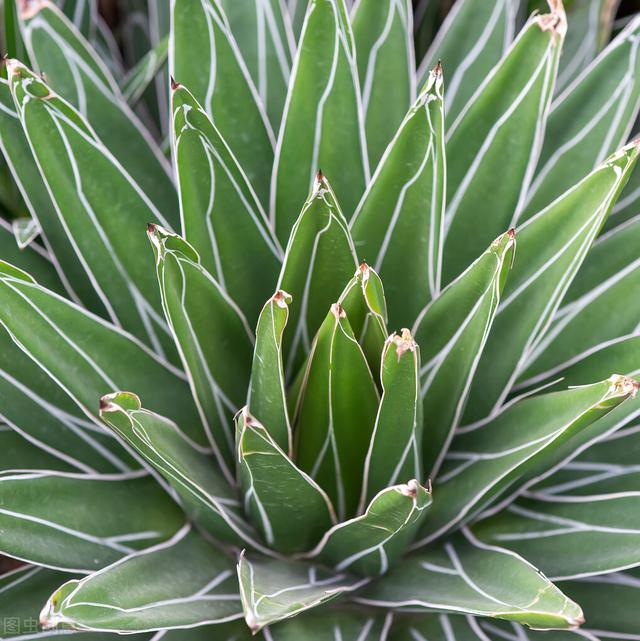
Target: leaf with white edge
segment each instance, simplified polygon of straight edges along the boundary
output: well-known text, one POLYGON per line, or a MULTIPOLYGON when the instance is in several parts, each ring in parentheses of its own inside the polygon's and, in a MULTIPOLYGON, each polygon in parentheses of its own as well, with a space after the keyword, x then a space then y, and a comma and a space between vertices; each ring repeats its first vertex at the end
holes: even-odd
POLYGON ((522 371, 530 354, 544 336, 561 301, 633 168, 638 157, 638 145, 630 144, 611 156, 592 173, 541 212, 518 228, 518 257, 511 272, 495 321, 493 330, 484 349, 472 387, 464 420, 468 422, 481 419, 499 408, 522 371))
POLYGON ((96 24, 98 17, 98 0, 62 0, 57 3, 62 9, 64 13, 73 23, 78 30, 82 33, 84 37, 90 40, 95 36, 96 24))
POLYGON ((405 484, 388 487, 377 494, 361 516, 339 524, 327 531, 320 543, 307 557, 333 567, 338 571, 345 571, 365 576, 374 576, 384 574, 397 563, 408 547, 428 513, 428 509, 432 501, 431 493, 414 479, 405 484))
POLYGON ((234 35, 262 102, 267 111, 274 132, 279 128, 286 98, 293 57, 296 47, 289 16, 281 0, 249 0, 249 2, 239 2, 235 0, 221 0, 231 31, 234 35))
POLYGON ((187 526, 167 542, 131 555, 81 580, 70 581, 63 585, 50 597, 41 614, 41 621, 46 628, 64 627, 79 630, 107 631, 121 634, 189 627, 233 621, 243 616, 231 559, 187 526))
POLYGON ((358 264, 352 239, 345 219, 328 182, 322 174, 317 174, 313 189, 294 226, 287 246, 277 287, 293 296, 289 311, 289 329, 284 336, 284 364, 287 381, 292 378, 308 353, 315 334, 325 318, 328 309, 340 296, 346 283, 350 281, 358 264))
POLYGON ((382 352, 381 379, 382 395, 365 463, 364 477, 360 507, 364 509, 365 502, 370 501, 381 491, 407 478, 424 478, 422 471, 422 406, 420 392, 420 349, 406 328, 401 335, 393 333, 387 341, 382 352))
POLYGON ((180 188, 182 233, 199 254, 203 265, 237 303, 253 326, 259 313, 259 304, 271 294, 280 267, 282 250, 274 237, 262 208, 242 169, 219 131, 190 92, 179 84, 172 83, 172 102, 174 137, 174 152, 180 188), (238 260, 240 247, 244 258, 238 260))
POLYGON ((185 510, 192 520, 218 540, 238 546, 246 545, 263 550, 248 524, 244 522, 240 502, 236 493, 218 470, 212 457, 186 440, 173 422, 164 417, 142 408, 139 398, 132 393, 117 392, 101 398, 101 418, 116 434, 133 448, 164 477, 177 493, 185 510))
POLYGON ((356 600, 363 604, 380 607, 421 609, 486 616, 521 623, 537 629, 576 628, 584 622, 581 608, 567 597, 534 567, 513 552, 480 543, 468 530, 464 530, 441 545, 436 546, 406 559, 389 575, 372 584, 356 600))
POLYGON ((88 573, 104 567, 134 550, 156 543, 173 535, 184 523, 183 513, 152 477, 139 473, 123 475, 87 475, 56 472, 40 472, 34 471, 0 476, 0 527, 2 531, 0 552, 11 557, 67 572, 88 573), (75 505, 73 510, 68 509, 70 504, 75 505))
POLYGON ((344 309, 336 303, 331 308, 314 341, 308 361, 296 410, 294 432, 296 439, 294 451, 297 464, 315 480, 327 493, 335 506, 339 521, 351 517, 356 513, 360 499, 365 461, 379 403, 378 392, 362 350, 355 338, 344 309))
POLYGON ((518 0, 497 0, 491 3, 484 0, 458 0, 448 13, 418 69, 417 75, 419 86, 427 82, 430 70, 441 60, 447 79, 447 98, 446 121, 448 125, 452 124, 471 98, 477 88, 499 62, 514 38, 518 0))
POLYGON ((370 580, 331 571, 309 563, 252 558, 242 555, 238 565, 238 576, 245 619, 249 627, 254 634, 264 627, 272 624, 323 604, 341 595, 354 591, 366 584, 370 580))
POLYGON ((511 230, 497 238, 483 254, 462 274, 442 291, 440 296, 426 307, 416 321, 413 332, 421 349, 422 365, 420 373, 423 422, 422 460, 424 473, 435 479, 465 406, 471 382, 492 326, 509 270, 513 263, 516 247, 515 233, 511 230))
POLYGON ((127 74, 122 80, 121 85, 123 96, 131 106, 138 103, 147 89, 163 68, 167 64, 168 56, 169 38, 166 36, 160 40, 156 46, 148 51, 145 55, 127 74))
POLYGON ((274 441, 265 427, 245 411, 241 411, 236 419, 237 440, 240 482, 244 495, 245 509, 271 549, 286 554, 305 552, 312 548, 336 521, 333 507, 325 492, 306 474, 295 465, 274 441))
POLYGON ((271 214, 278 237, 282 243, 288 238, 298 212, 304 203, 317 171, 321 169, 329 177, 343 208, 350 217, 362 195, 369 178, 369 169, 353 36, 343 0, 310 0, 291 80, 276 151, 271 194, 271 214))
POLYGON ((12 221, 12 228, 17 245, 21 250, 28 246, 40 235, 41 231, 39 224, 35 219, 28 217, 22 218, 17 218, 12 221))
POLYGON ((429 80, 417 101, 409 111, 381 161, 350 223, 356 247, 383 279, 392 325, 401 326, 411 323, 425 304, 438 295, 440 284, 442 230, 446 182, 443 118, 443 81, 440 67, 436 67, 430 75, 429 80))
POLYGON ((295 40, 299 41, 300 34, 302 30, 306 12, 310 0, 284 0, 288 12, 290 17, 294 34, 295 40))
POLYGON ((8 425, 0 424, 0 474, 12 473, 16 471, 37 470, 43 470, 59 472, 69 472, 78 471, 78 469, 31 443, 8 425))
POLYGON ((234 441, 230 422, 232 417, 244 403, 244 392, 249 382, 253 345, 253 336, 247 321, 236 305, 200 263, 198 254, 184 239, 156 225, 149 225, 148 233, 156 258, 158 280, 167 322, 173 333, 201 420, 220 467, 231 482, 234 453, 234 441))
POLYGON ((163 319, 160 300, 153 272, 153 257, 146 244, 144 229, 149 220, 164 220, 141 190, 95 135, 80 114, 71 105, 52 93, 49 87, 19 62, 10 59, 7 64, 11 87, 21 120, 40 170, 71 242, 87 273, 114 323, 130 331, 161 354, 174 347, 163 319))
POLYGON ((527 195, 525 208, 519 219, 519 223, 541 210, 575 184, 612 153, 626 142, 640 109, 640 17, 636 17, 583 73, 553 102, 547 123, 544 142, 535 176, 527 195))
POLYGON ((65 15, 49 0, 38 0, 27 4, 22 16, 22 31, 31 59, 37 70, 46 74, 46 82, 54 91, 72 104, 91 125, 92 130, 144 192, 154 205, 171 224, 177 224, 177 199, 175 186, 171 177, 169 164, 152 138, 121 95, 115 80, 101 59, 65 15))
POLYGON ((365 126, 370 166, 376 167, 387 146, 394 136, 406 113, 416 96, 415 62, 413 40, 413 11, 410 0, 360 0, 355 6, 351 18, 365 118, 365 126))
POLYGON ((512 226, 524 204, 524 200, 537 163, 553 88, 559 55, 567 25, 561 0, 549 0, 551 14, 535 14, 525 26, 505 56, 488 76, 448 130, 447 137, 447 206, 446 212, 443 275, 444 283, 450 282, 502 231, 512 226))
POLYGON ((273 160, 274 138, 266 113, 239 49, 219 0, 175 0, 172 4, 172 22, 170 52, 170 71, 174 79, 189 89, 211 118, 247 175, 263 205, 268 203, 270 179, 268 168, 272 166, 273 160))
POLYGON ((542 470, 552 469, 566 450, 574 450, 582 441, 582 432, 635 394, 638 384, 628 377, 614 376, 608 380, 567 390, 531 397, 506 407, 498 415, 472 426, 458 429, 445 458, 433 492, 437 498, 423 527, 415 547, 423 546, 463 523, 467 522, 489 505, 512 494, 542 470))

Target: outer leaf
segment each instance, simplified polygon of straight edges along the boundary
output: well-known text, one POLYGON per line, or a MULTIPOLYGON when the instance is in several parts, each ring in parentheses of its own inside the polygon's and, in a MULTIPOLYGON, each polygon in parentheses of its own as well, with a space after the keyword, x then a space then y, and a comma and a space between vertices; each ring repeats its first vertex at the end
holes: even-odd
POLYGON ((379 492, 405 478, 424 478, 422 471, 422 431, 420 387, 420 350, 408 330, 404 330, 401 336, 393 333, 387 341, 382 352, 381 379, 383 392, 377 415, 365 464, 361 503, 362 510, 366 501, 370 501, 379 492))
POLYGON ((493 3, 482 0, 458 0, 448 13, 418 69, 419 84, 427 83, 429 71, 441 60, 447 77, 447 108, 446 118, 448 125, 452 124, 471 98, 477 88, 498 63, 513 40, 515 28, 518 0, 497 0, 493 3))
POLYGON ((310 0, 291 80, 276 152, 271 198, 271 212, 278 238, 283 242, 288 238, 296 215, 303 203, 317 171, 321 168, 330 179, 348 216, 354 211, 369 179, 369 169, 366 148, 363 117, 355 58, 355 49, 344 0, 310 0))
POLYGON ((448 175, 444 278, 444 282, 450 282, 500 232, 512 225, 522 207, 538 158, 560 50, 566 29, 566 19, 560 0, 550 0, 552 13, 532 17, 500 63, 486 79, 449 129, 447 139, 448 175))
POLYGON ((501 306, 497 313, 495 325, 482 356, 470 395, 469 409, 464 417, 468 420, 476 420, 497 409, 505 398, 531 352, 543 336, 558 306, 635 164, 638 153, 638 146, 631 144, 613 155, 597 169, 551 205, 518 229, 518 259, 510 276, 501 306))
POLYGON ((334 303, 315 339, 304 376, 304 381, 296 413, 296 461, 327 493, 335 506, 339 519, 343 520, 357 511, 360 496, 365 460, 378 406, 378 393, 363 353, 353 334, 344 310, 334 303))
POLYGON ((370 167, 376 167, 387 146, 394 136, 406 113, 416 96, 415 63, 413 41, 413 10, 409 0, 359 0, 351 17, 352 26, 357 55, 357 63, 362 94, 370 167))
POLYGON ((127 74, 123 79, 121 83, 123 96, 131 106, 139 102, 145 92, 167 63, 168 58, 169 38, 166 36, 159 41, 157 45, 148 51, 145 55, 127 74))
POLYGON ((230 559, 186 526, 170 541, 129 556, 110 566, 79 581, 69 581, 50 597, 41 614, 41 620, 49 627, 65 626, 80 630, 91 630, 124 633, 195 626, 234 620, 242 617, 230 559), (141 586, 139 577, 146 578, 141 586))
POLYGON ((133 475, 84 475, 47 472, 35 472, 0 476, 0 521, 3 534, 0 546, 2 553, 15 558, 68 572, 89 573, 105 566, 138 548, 155 543, 172 535, 183 523, 182 513, 151 477, 137 473, 133 475), (75 505, 73 510, 68 509, 70 504, 75 505))
POLYGON ((341 573, 336 574, 311 564, 277 560, 249 559, 242 554, 238 566, 238 575, 245 619, 254 634, 265 626, 293 616, 322 604, 341 595, 357 589, 368 582, 368 579, 356 578, 341 573))
POLYGON ((239 305, 253 324, 258 316, 260 302, 271 293, 281 263, 281 249, 270 229, 262 208, 243 171, 220 133, 187 89, 174 84, 172 94, 175 157, 180 186, 182 228, 184 236, 200 254, 204 266, 239 305), (242 248, 244 259, 238 260, 238 248, 242 248))
POLYGON ((245 318, 237 307, 211 275, 203 268, 194 249, 180 237, 154 225, 149 225, 149 235, 156 257, 157 272, 166 318, 174 335, 183 366, 188 375, 193 396, 203 425, 218 462, 228 479, 232 481, 233 437, 230 427, 230 419, 244 402, 244 392, 249 381, 253 344, 253 336, 245 318))
POLYGON ((290 379, 310 350, 312 340, 325 317, 329 306, 339 298, 344 286, 352 276, 357 264, 354 246, 345 220, 329 184, 322 175, 318 173, 313 189, 292 230, 277 287, 291 295, 293 300, 290 310, 289 330, 284 338, 284 358, 286 376, 290 379))
POLYGON ((589 67, 553 102, 537 171, 526 199, 526 205, 521 218, 527 218, 539 211, 575 184, 608 156, 626 142, 640 108, 640 58, 638 50, 640 45, 640 16, 632 21, 589 67))
POLYGON ((492 326, 509 269, 513 263, 515 248, 515 235, 513 230, 502 235, 460 276, 446 288, 439 297, 425 308, 416 321, 414 331, 416 339, 422 347, 421 353, 424 364, 420 370, 424 426, 422 446, 423 468, 431 478, 435 478, 462 414, 474 374, 492 326))
POLYGON ((322 489, 306 474, 297 467, 271 437, 266 428, 256 421, 245 409, 237 416, 236 423, 241 486, 244 492, 245 509, 269 546, 276 551, 288 554, 307 551, 319 540, 323 533, 335 523, 336 519, 332 504, 322 489))
POLYGON ((168 163, 142 124, 126 104, 111 73, 90 45, 60 10, 49 0, 28 4, 22 15, 24 38, 32 61, 38 71, 45 72, 48 85, 77 108, 84 118, 89 122, 99 138, 137 183, 159 211, 172 223, 177 222, 176 209, 177 201, 175 187, 172 181, 168 163))
POLYGON ((492 502, 511 494, 529 478, 542 470, 552 469, 560 460, 565 450, 574 451, 582 441, 582 433, 592 423, 604 416, 635 393, 637 382, 625 377, 615 376, 606 381, 526 399, 506 409, 492 419, 468 428, 461 428, 446 456, 435 490, 438 499, 434 504, 416 547, 428 543, 458 524, 466 522, 492 502))
POLYGON ((443 122, 442 77, 440 67, 435 67, 422 93, 407 115, 381 162, 350 224, 359 252, 369 260, 386 284, 385 288, 393 325, 410 324, 423 306, 439 293, 440 281, 442 227, 446 181, 443 122))
POLYGON ((310 638, 310 633, 314 641, 335 641, 337 637, 343 641, 382 641, 385 637, 389 627, 390 617, 376 617, 374 613, 325 608, 318 611, 313 611, 279 624, 269 629, 268 633, 273 641, 299 641, 310 638))
POLYGON ((314 551, 310 552, 311 557, 334 567, 339 571, 348 571, 367 576, 382 575, 396 563, 405 551, 426 516, 432 499, 430 491, 420 486, 415 479, 406 484, 390 487, 377 494, 367 508, 363 515, 335 526, 328 531, 314 551))
POLYGON ((403 607, 480 615, 515 621, 536 628, 574 628, 584 622, 581 609, 524 559, 503 549, 481 544, 466 529, 443 545, 428 550, 406 560, 389 576, 373 584, 356 600, 367 605, 395 608, 403 607))
POLYGON ((0 473, 4 474, 8 472, 32 470, 43 470, 68 472, 77 471, 73 466, 66 463, 42 449, 29 442, 8 425, 0 424, 0 473))
POLYGON ((223 11, 219 0, 176 0, 172 5, 172 18, 170 67, 173 78, 190 89, 211 118, 244 169, 260 200, 264 205, 268 202, 269 186, 268 170, 273 160, 273 134, 266 115, 223 11))

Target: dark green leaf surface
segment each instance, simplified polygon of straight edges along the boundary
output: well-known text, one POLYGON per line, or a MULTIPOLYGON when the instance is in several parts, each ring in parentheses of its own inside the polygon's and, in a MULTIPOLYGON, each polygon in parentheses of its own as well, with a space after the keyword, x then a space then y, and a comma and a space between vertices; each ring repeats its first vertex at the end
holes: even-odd
POLYGON ((165 35, 156 46, 148 51, 145 55, 127 74, 121 83, 123 97, 125 98, 130 105, 135 105, 142 97, 150 85, 167 63, 168 57, 169 38, 165 35))

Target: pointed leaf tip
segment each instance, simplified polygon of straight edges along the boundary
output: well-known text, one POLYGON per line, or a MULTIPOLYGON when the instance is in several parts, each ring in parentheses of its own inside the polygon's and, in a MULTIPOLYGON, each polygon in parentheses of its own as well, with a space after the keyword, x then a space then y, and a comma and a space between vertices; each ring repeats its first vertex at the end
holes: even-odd
POLYGON ((331 307, 331 312, 335 317, 338 320, 346 318, 346 313, 345 311, 339 303, 334 303, 331 307))
POLYGON ((182 85, 176 81, 172 75, 170 75, 170 87, 172 91, 175 91, 179 89, 182 85))
POLYGON ((611 386, 610 391, 613 396, 627 396, 631 398, 635 398, 640 388, 640 382, 630 377, 622 375, 613 375, 609 380, 611 386))
POLYGON ((387 340, 394 343, 396 347, 396 353, 399 361, 404 354, 408 352, 414 353, 417 348, 417 344, 413 338, 409 329, 403 328, 400 335, 396 333, 391 334, 387 340))
POLYGON ((19 5, 19 10, 20 16, 22 20, 28 20, 32 18, 48 4, 48 0, 20 0, 19 5))
POLYGON ((550 13, 536 16, 535 20, 542 31, 550 31, 553 37, 562 39, 566 35, 567 29, 567 21, 566 14, 562 0, 547 0, 550 9, 550 13))
POLYGON ((289 304, 291 304, 293 297, 284 290, 279 290, 273 295, 272 299, 278 306, 284 309, 288 307, 289 304))

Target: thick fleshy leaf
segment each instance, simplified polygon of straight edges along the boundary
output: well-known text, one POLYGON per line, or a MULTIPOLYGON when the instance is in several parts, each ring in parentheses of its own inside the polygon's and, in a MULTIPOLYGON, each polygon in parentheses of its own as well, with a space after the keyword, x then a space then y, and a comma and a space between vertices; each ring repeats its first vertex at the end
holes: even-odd
POLYGON ((268 201, 270 180, 269 169, 272 165, 274 139, 267 116, 241 54, 219 0, 176 0, 172 5, 172 22, 170 52, 170 67, 173 78, 188 88, 206 111, 244 169, 260 200, 265 206, 268 201))
POLYGON ((153 257, 144 239, 144 226, 150 220, 164 221, 162 216, 101 142, 80 114, 71 105, 52 93, 50 88, 17 61, 8 61, 8 67, 12 91, 22 123, 33 150, 37 162, 68 236, 89 277, 114 322, 134 334, 159 352, 172 347, 161 314, 160 298, 153 278, 153 257))
POLYGON ((29 245, 40 235, 41 231, 38 223, 35 219, 28 217, 21 217, 13 220, 12 223, 12 228, 17 245, 18 245, 19 249, 23 249, 29 245))
POLYGON ((413 333, 420 347, 423 365, 420 372, 423 419, 422 461, 425 473, 435 478, 463 411, 471 382, 491 328, 509 270, 514 260, 516 243, 513 230, 502 235, 460 276, 446 288, 439 297, 425 308, 416 321, 413 333))
POLYGON ((150 476, 143 476, 139 473, 126 475, 86 475, 49 472, 26 472, 0 476, 0 526, 2 530, 0 550, 3 554, 26 561, 68 572, 87 573, 101 568, 131 552, 169 537, 183 524, 184 520, 180 510, 150 476))
POLYGON ((525 399, 508 407, 494 417, 473 426, 459 429, 445 458, 434 492, 437 498, 422 529, 418 546, 424 545, 460 524, 468 521, 491 503, 513 493, 529 479, 542 471, 551 469, 565 457, 565 451, 575 451, 582 442, 583 434, 589 426, 635 394, 637 382, 622 376, 614 376, 602 382, 525 399))
POLYGON ((123 79, 121 83, 123 96, 130 105, 135 105, 142 97, 152 82, 158 75, 163 67, 167 64, 168 56, 169 38, 165 35, 156 46, 148 51, 145 55, 127 74, 123 79))
POLYGON ((38 470, 69 472, 78 471, 73 466, 50 454, 46 450, 42 449, 31 443, 8 425, 0 424, 0 473, 5 474, 17 471, 38 470))
POLYGON ((640 108, 640 58, 637 53, 640 43, 640 16, 630 23, 593 63, 553 102, 545 134, 545 139, 535 177, 527 195, 526 204, 520 222, 542 209, 581 179, 610 154, 626 142, 640 108))
POLYGON ((42 611, 41 620, 47 627, 63 627, 81 630, 108 631, 123 634, 163 629, 187 627, 226 622, 241 618, 241 607, 231 560, 220 551, 186 526, 172 539, 162 544, 131 555, 81 580, 72 580, 63 585, 52 595, 42 611))
POLYGON ((242 169, 220 133, 188 90, 174 82, 172 96, 174 135, 174 152, 180 187, 182 233, 198 252, 204 266, 239 305, 252 324, 256 321, 261 303, 272 293, 281 262, 281 248, 274 238, 262 208, 242 169), (238 260, 240 247, 243 258, 238 260))
POLYGON ((551 14, 533 15, 505 56, 485 80, 449 129, 447 141, 447 203, 443 274, 444 282, 448 283, 464 269, 498 234, 512 225, 522 207, 537 162, 555 77, 559 54, 566 28, 565 14, 560 0, 550 0, 551 14))
POLYGON ((57 93, 74 105, 91 124, 92 129, 117 160, 139 185, 158 210, 173 224, 178 222, 176 190, 171 178, 169 165, 157 146, 122 96, 113 77, 100 58, 74 26, 52 2, 27 3, 22 16, 24 37, 31 59, 37 70, 46 74, 47 84, 57 93))
POLYGON ((317 171, 321 169, 329 177, 346 215, 350 217, 362 195, 369 178, 369 170, 353 38, 344 0, 310 0, 291 80, 276 152, 271 199, 271 212, 278 238, 284 243, 289 236, 297 214, 304 203, 317 171))
POLYGON ((365 127, 370 164, 372 168, 376 167, 387 146, 394 136, 406 113, 416 96, 415 63, 413 41, 413 12, 410 0, 359 0, 351 17, 365 120, 365 127))
MULTIPOLYGON (((207 442, 184 375, 160 359, 132 337, 34 283, 25 273, 20 274, 13 270, 0 274, 0 322, 14 341, 53 381, 71 398, 86 415, 92 418, 97 417, 99 399, 106 392, 116 389, 135 389, 150 407, 175 420, 186 435, 201 443, 207 442)), ((50 397, 50 392, 44 394, 44 398, 50 397)))
POLYGON ((352 233, 358 250, 383 278, 392 325, 399 326, 410 324, 426 303, 439 293, 440 280, 442 229, 446 183, 443 120, 443 83, 440 67, 435 67, 422 93, 407 115, 384 156, 351 222, 352 233))
POLYGON ((195 250, 184 239, 157 226, 150 225, 148 231, 156 258, 157 272, 166 318, 173 333, 201 420, 220 466, 231 482, 234 444, 230 422, 233 415, 244 403, 244 394, 249 381, 253 346, 253 336, 246 320, 238 308, 216 281, 203 267, 195 250))
POLYGON ((639 148, 632 143, 613 155, 592 173, 544 210, 518 228, 518 257, 512 270, 494 325, 478 367, 465 417, 466 421, 477 420, 496 410, 504 400, 525 364, 528 356, 543 337, 555 312, 635 164, 639 148))
POLYGON ((320 173, 316 178, 313 189, 291 233, 277 287, 293 296, 290 308, 289 328, 284 337, 284 362, 287 379, 291 379, 311 348, 311 343, 331 304, 338 300, 344 287, 350 280, 357 266, 356 254, 346 221, 326 179, 320 173))
POLYGON ((484 0, 458 0, 447 15, 418 70, 419 86, 427 82, 429 73, 438 61, 442 62, 447 80, 447 100, 446 119, 448 124, 453 123, 460 112, 467 104, 477 88, 498 63, 514 38, 518 0, 497 0, 491 3, 484 0))
POLYGON ((387 341, 382 352, 381 378, 382 394, 365 464, 361 503, 361 508, 379 492, 407 478, 424 478, 422 471, 422 406, 420 392, 420 350, 408 330, 403 330, 402 335, 392 334, 387 341))
POLYGON ((286 97, 293 56, 296 46, 289 16, 281 0, 249 0, 249 2, 239 2, 235 0, 222 0, 222 5, 228 20, 231 31, 234 35, 262 102, 266 109, 272 126, 275 132, 279 128, 286 97))
POLYGON ((318 546, 309 556, 333 567, 338 571, 347 571, 366 576, 372 576, 384 574, 398 562, 415 535, 428 512, 432 500, 430 491, 419 485, 415 479, 406 484, 389 487, 375 496, 363 515, 335 526, 327 532, 318 546))
POLYGON ((393 608, 399 607, 481 615, 522 623, 534 628, 575 628, 584 621, 581 609, 532 566, 516 554, 500 548, 482 544, 466 529, 442 545, 431 548, 407 559, 392 573, 368 587, 362 596, 355 597, 358 601, 368 605, 393 608))
POLYGON ((192 520, 218 540, 238 546, 245 545, 262 549, 250 528, 243 520, 240 502, 235 492, 216 468, 215 460, 186 440, 170 420, 141 408, 140 399, 132 393, 121 392, 104 396, 101 401, 101 417, 114 432, 133 448, 164 477, 177 493, 185 510, 192 520))
POLYGON ((316 336, 306 368, 301 392, 296 409, 294 432, 296 436, 295 451, 297 464, 313 478, 327 492, 335 507, 340 521, 356 514, 360 499, 365 461, 378 407, 378 392, 363 353, 354 335, 344 310, 339 304, 333 304, 316 336))
POLYGON ((277 552, 289 554, 308 551, 336 521, 333 506, 325 493, 310 477, 297 467, 273 439, 264 427, 244 409, 236 418, 237 442, 240 480, 244 496, 245 509, 269 546, 277 552))
POLYGON ((385 641, 389 626, 391 615, 385 616, 376 616, 376 613, 342 609, 338 608, 330 609, 324 608, 319 611, 311 611, 293 619, 288 620, 270 628, 268 633, 272 641, 301 641, 305 639, 313 639, 313 641, 364 641, 385 641))
POLYGON ((334 573, 317 566, 300 562, 248 558, 242 554, 238 566, 238 576, 245 619, 249 627, 254 633, 266 626, 287 618, 293 617, 306 610, 316 607, 341 595, 355 590, 367 583, 368 579, 352 577, 343 573, 334 573))

